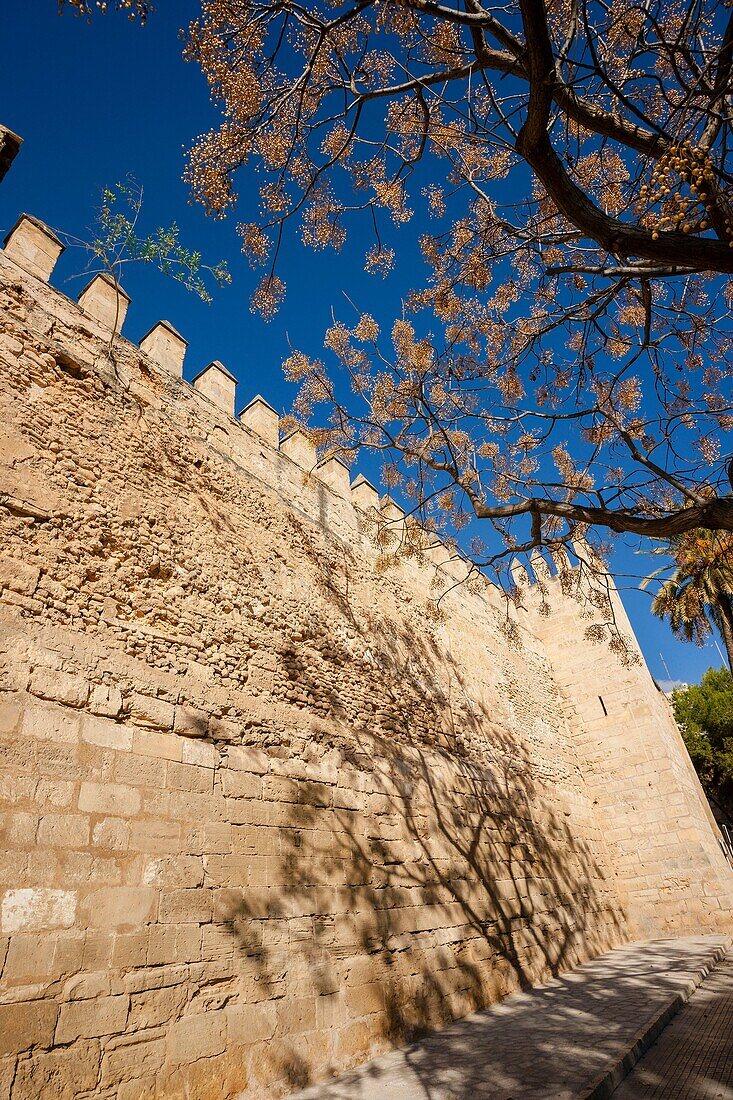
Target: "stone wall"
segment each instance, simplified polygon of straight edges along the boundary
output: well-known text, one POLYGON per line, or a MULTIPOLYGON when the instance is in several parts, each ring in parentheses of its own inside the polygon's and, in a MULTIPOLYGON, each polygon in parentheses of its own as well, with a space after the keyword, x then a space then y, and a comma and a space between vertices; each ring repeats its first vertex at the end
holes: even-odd
MULTIPOLYGON (((0 891, 0 1100, 78 1097, 175 1098, 273 1097, 328 1075, 637 935, 728 928, 731 878, 666 708, 645 669, 624 671, 609 652, 584 643, 578 608, 551 579, 553 613, 543 618, 531 587, 508 635, 507 608, 489 583, 462 585, 446 596, 443 622, 426 614, 442 549, 384 572, 362 527, 375 504, 401 524, 400 512, 334 461, 319 465, 302 436, 279 440, 277 414, 259 398, 234 418, 235 380, 215 362, 190 386, 180 378, 186 342, 164 321, 135 346, 118 334, 129 300, 99 278, 73 303, 46 283, 61 244, 35 219, 20 219, 0 261, 0 580, 0 724, 4 839, 0 891), (594 692, 610 701, 602 726, 593 708, 594 692)), ((447 563, 441 584, 460 578, 460 564, 447 563)))
MULTIPOLYGON (((711 928, 728 929, 733 921, 733 872, 721 852, 721 837, 665 697, 659 691, 644 663, 627 668, 583 640, 587 624, 579 616, 576 602, 563 597, 557 582, 551 584, 552 617, 535 619, 565 704, 565 714, 574 734, 574 743, 583 760, 583 774, 604 822, 604 835, 615 855, 615 872, 627 891, 627 916, 632 937, 641 938, 711 928)), ((618 594, 610 588, 613 611, 619 630, 635 642, 633 632, 618 594)))

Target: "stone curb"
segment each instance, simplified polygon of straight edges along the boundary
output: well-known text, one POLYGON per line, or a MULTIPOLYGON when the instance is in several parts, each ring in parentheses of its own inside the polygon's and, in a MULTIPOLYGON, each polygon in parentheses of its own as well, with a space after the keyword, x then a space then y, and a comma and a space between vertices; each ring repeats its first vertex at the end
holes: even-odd
POLYGON ((600 1075, 587 1091, 578 1094, 576 1100, 607 1100, 618 1086, 627 1076, 646 1051, 650 1048, 672 1019, 689 1000, 695 991, 718 964, 726 957, 731 944, 730 939, 726 947, 722 945, 714 949, 708 962, 702 966, 677 994, 671 997, 659 1012, 638 1030, 625 1053, 619 1057, 611 1068, 600 1075))

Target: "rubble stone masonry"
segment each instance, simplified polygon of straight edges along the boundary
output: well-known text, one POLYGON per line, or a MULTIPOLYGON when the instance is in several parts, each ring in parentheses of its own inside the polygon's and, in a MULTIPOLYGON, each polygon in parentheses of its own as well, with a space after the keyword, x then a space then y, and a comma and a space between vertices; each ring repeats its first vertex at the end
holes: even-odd
POLYGON ((334 461, 316 467, 307 439, 292 436, 278 447, 277 414, 260 398, 234 418, 234 379, 215 362, 190 385, 180 378, 186 341, 165 321, 136 345, 115 334, 129 302, 106 280, 95 279, 77 304, 47 284, 61 245, 40 221, 19 221, 0 257, 0 716, 3 844, 0 890, 0 1100, 274 1097, 334 1073, 630 938, 731 929, 732 874, 668 708, 645 667, 624 668, 608 648, 584 641, 585 621, 556 578, 544 578, 551 614, 539 614, 542 592, 528 584, 508 634, 506 606, 491 584, 459 586, 446 597, 442 623, 426 615, 439 551, 383 572, 362 522, 377 493, 334 461))

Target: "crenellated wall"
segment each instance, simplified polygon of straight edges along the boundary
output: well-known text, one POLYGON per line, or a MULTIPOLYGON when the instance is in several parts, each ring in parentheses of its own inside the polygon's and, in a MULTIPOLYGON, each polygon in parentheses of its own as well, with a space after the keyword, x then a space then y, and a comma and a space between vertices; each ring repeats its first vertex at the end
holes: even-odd
POLYGON ((538 585, 527 581, 510 631, 500 593, 483 579, 449 592, 442 622, 426 614, 437 561, 449 586, 467 570, 440 546, 384 572, 364 526, 370 510, 378 507, 398 532, 405 518, 395 504, 334 459, 321 463, 301 432, 280 440, 278 414, 258 395, 235 417, 236 382, 224 365, 214 361, 189 384, 181 380, 186 340, 163 320, 135 346, 119 334, 130 300, 115 284, 97 276, 74 303, 47 283, 62 245, 43 224, 24 215, 0 252, 0 676, 3 824, 0 924, 0 1100, 87 1097, 133 1100, 277 1096, 367 1058, 631 937, 729 928, 732 878, 665 702, 644 668, 625 669, 605 647, 589 647, 578 605, 542 561, 533 564, 553 611, 545 617, 538 585))

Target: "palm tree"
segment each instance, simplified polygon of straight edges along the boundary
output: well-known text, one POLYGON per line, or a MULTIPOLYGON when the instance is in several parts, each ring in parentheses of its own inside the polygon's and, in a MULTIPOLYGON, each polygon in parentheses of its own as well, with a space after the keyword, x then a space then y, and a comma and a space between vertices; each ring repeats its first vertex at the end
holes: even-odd
POLYGON ((669 569, 674 568, 674 574, 664 581, 655 595, 652 606, 653 613, 668 621, 674 634, 678 637, 702 645, 715 626, 719 630, 726 648, 729 666, 733 672, 733 533, 696 529, 675 538, 668 545, 654 552, 671 554, 673 564, 656 571, 644 580, 643 587, 669 569))

